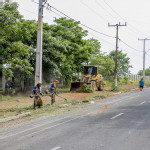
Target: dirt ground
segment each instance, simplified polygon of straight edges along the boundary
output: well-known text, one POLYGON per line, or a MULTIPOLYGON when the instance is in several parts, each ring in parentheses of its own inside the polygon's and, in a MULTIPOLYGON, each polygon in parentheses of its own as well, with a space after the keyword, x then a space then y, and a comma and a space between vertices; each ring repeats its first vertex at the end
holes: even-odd
MULTIPOLYGON (((112 92, 110 91, 110 87, 105 87, 104 91, 97 91, 93 93, 79 93, 73 92, 61 93, 57 95, 55 99, 56 103, 64 101, 64 99, 63 98, 66 98, 68 100, 76 100, 81 101, 89 99, 92 97, 98 96, 105 95, 107 96, 107 92, 108 93, 112 92), (60 97, 64 97, 62 98, 60 97)), ((18 97, 13 98, 13 100, 5 101, 0 102, 0 112, 4 109, 14 106, 16 106, 26 104, 31 104, 32 106, 34 99, 32 98, 22 96, 18 96, 18 97)), ((133 83, 135 84, 121 85, 120 87, 126 90, 133 89, 138 87, 138 84, 137 83, 133 83)), ((50 103, 51 101, 51 97, 49 96, 44 96, 42 97, 43 103, 50 103)))
MULTIPOLYGON (((37 117, 35 117, 35 113, 41 114, 45 115, 45 111, 46 112, 51 114, 52 111, 55 111, 62 108, 59 106, 55 107, 57 108, 52 108, 51 105, 47 105, 51 103, 51 98, 48 96, 46 96, 42 97, 43 103, 46 105, 41 108, 43 109, 33 110, 33 103, 34 99, 32 97, 32 99, 28 97, 22 96, 17 96, 7 101, 1 101, 0 104, 0 119, 18 115, 19 114, 27 112, 32 112, 30 113, 34 114, 29 117, 25 117, 20 119, 15 120, 4 123, 0 123, 0 128, 6 128, 10 126, 23 123, 29 121, 37 117)), ((62 105, 64 101, 63 97, 67 99, 67 101, 72 101, 70 100, 82 102, 84 100, 92 100, 95 98, 104 98, 106 97, 114 94, 114 92, 112 92, 110 87, 105 87, 104 91, 96 91, 93 93, 79 93, 73 92, 59 93, 58 95, 62 97, 60 97, 56 96, 56 101, 55 103, 59 105, 59 102, 61 106, 62 105)), ((119 86, 127 91, 134 89, 138 87, 138 84, 136 83, 132 84, 119 86)), ((73 108, 75 106, 70 106, 70 108, 65 108, 67 111, 73 108)), ((63 110, 58 110, 62 113, 64 112, 64 108, 61 109, 63 110)))
MULTIPOLYGON (((64 101, 64 98, 68 100, 75 100, 82 101, 89 98, 94 96, 103 95, 108 92, 110 92, 110 88, 108 87, 103 91, 97 91, 93 93, 81 93, 71 92, 59 93, 57 97, 56 95, 55 98, 56 103, 64 101)), ((15 99, 7 101, 4 101, 0 103, 0 110, 4 108, 6 108, 10 106, 14 106, 20 104, 33 104, 34 99, 32 98, 20 96, 18 97, 15 98, 15 99)), ((49 96, 44 96, 42 97, 43 103, 50 103, 51 101, 51 97, 49 96)))
MULTIPOLYGON (((60 93, 56 97, 55 99, 56 103, 63 102, 64 102, 64 99, 61 97, 63 97, 69 101, 71 100, 75 100, 79 101, 88 100, 92 99, 93 97, 100 96, 105 96, 111 95, 112 91, 111 93, 110 87, 105 87, 104 91, 96 91, 93 93, 78 93, 74 92, 60 93)), ((15 110, 11 109, 14 107, 18 107, 18 108, 25 105, 25 106, 29 105, 33 105, 33 103, 34 99, 32 98, 21 96, 16 96, 18 97, 13 97, 12 100, 6 101, 4 101, 0 102, 0 114, 6 112, 10 112, 15 110)), ((124 85, 119 86, 127 91, 131 89, 137 88, 138 86, 138 84, 136 83, 132 84, 124 85)), ((43 104, 51 103, 51 97, 49 96, 42 96, 43 104)), ((4 117, 5 119, 5 114, 4 117)), ((2 116, 1 118, 3 118, 2 116)))

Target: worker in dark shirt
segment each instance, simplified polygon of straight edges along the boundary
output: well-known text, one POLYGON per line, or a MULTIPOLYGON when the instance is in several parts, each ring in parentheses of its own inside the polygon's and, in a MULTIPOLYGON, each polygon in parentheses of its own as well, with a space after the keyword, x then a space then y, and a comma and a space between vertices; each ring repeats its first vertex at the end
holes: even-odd
POLYGON ((42 106, 42 102, 41 98, 42 94, 40 90, 41 84, 41 83, 42 82, 38 81, 36 86, 34 86, 33 91, 33 95, 29 96, 32 97, 34 96, 34 110, 36 105, 37 106, 38 105, 40 109, 40 106, 42 106))

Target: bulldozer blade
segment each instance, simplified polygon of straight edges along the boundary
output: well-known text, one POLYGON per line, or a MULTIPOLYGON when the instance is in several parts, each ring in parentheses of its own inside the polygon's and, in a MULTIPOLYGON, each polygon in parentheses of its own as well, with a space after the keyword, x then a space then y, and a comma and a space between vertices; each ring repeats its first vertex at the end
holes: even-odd
POLYGON ((76 90, 77 89, 81 87, 84 83, 85 82, 78 81, 76 82, 72 82, 71 85, 70 91, 76 90))

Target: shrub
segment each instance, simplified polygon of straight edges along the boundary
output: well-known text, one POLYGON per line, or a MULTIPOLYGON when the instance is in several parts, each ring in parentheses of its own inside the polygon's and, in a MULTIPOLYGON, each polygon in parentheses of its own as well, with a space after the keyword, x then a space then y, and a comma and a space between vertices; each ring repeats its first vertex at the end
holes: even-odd
POLYGON ((114 82, 111 87, 111 91, 120 91, 120 88, 119 87, 114 85, 114 82))

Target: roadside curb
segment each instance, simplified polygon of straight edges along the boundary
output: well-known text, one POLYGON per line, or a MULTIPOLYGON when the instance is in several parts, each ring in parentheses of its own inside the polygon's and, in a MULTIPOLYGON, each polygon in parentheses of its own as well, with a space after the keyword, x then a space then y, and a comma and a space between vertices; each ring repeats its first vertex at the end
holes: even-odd
POLYGON ((2 119, 0 119, 0 123, 2 123, 16 119, 17 119, 30 115, 31 112, 26 112, 28 113, 25 113, 15 116, 2 119))

